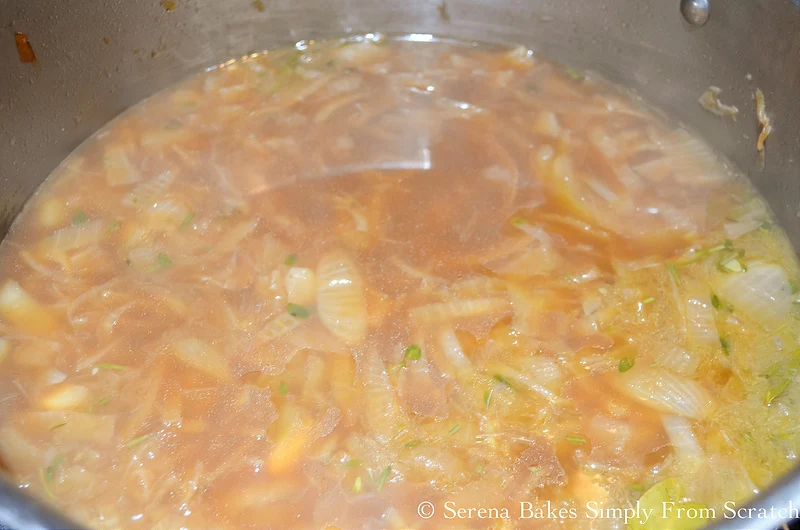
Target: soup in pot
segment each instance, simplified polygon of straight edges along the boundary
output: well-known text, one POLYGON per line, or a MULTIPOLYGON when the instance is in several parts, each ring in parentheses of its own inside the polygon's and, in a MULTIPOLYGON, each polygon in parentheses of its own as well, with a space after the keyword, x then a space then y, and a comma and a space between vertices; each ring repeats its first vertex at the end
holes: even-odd
POLYGON ((563 68, 524 48, 486 47, 370 36, 255 54, 197 75, 141 103, 94 135, 62 164, 27 205, 0 250, 0 461, 13 481, 91 528, 169 529, 633 528, 697 527, 750 498, 791 468, 800 448, 796 417, 800 397, 796 257, 761 196, 698 139, 595 75, 563 68))

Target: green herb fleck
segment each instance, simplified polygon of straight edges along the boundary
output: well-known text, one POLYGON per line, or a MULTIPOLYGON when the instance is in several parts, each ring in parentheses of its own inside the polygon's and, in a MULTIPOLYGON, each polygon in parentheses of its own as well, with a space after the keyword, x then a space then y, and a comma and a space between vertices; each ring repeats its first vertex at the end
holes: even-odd
POLYGON ((121 371, 125 371, 130 369, 126 366, 110 363, 100 363, 95 366, 100 369, 111 370, 121 371))
POLYGON ((406 443, 405 446, 406 449, 410 449, 418 446, 421 445, 422 441, 417 439, 418 440, 413 440, 406 443))
POLYGON ((796 377, 800 368, 800 350, 797 350, 786 365, 779 363, 773 366, 766 375, 771 381, 771 385, 765 396, 764 404, 769 405, 782 394, 787 389, 789 385, 796 377), (778 377, 777 381, 773 380, 778 377))
POLYGON ((479 474, 483 474, 484 473, 484 469, 483 465, 479 464, 478 464, 475 469, 475 472, 479 474))
POLYGON ((359 477, 356 477, 352 490, 355 493, 360 493, 363 488, 362 479, 359 475, 359 477))
POLYGON ((298 259, 297 254, 293 253, 286 257, 285 261, 284 259, 284 264, 287 266, 292 266, 296 264, 297 260, 298 259))
POLYGON ((285 381, 281 380, 279 386, 279 390, 280 394, 285 396, 289 394, 289 388, 285 381))
POLYGON ((798 286, 798 282, 792 279, 790 280, 789 281, 790 288, 791 290, 791 294, 797 294, 800 290, 800 286, 798 286))
POLYGON ((565 439, 570 443, 576 445, 582 445, 586 443, 586 439, 581 437, 575 436, 566 436, 565 439))
POLYGON ((713 293, 711 295, 711 303, 714 308, 718 310, 721 310, 723 306, 722 305, 721 301, 717 295, 713 293))
POLYGON ((631 491, 643 492, 645 489, 644 485, 636 483, 634 483, 629 485, 629 489, 633 490, 631 491))
POLYGON ((355 459, 351 459, 343 463, 344 466, 350 468, 356 467, 360 467, 363 461, 355 459))
POLYGON ((130 440, 126 442, 126 446, 129 448, 135 447, 149 438, 149 434, 145 434, 145 435, 140 436, 130 440))
POLYGON ((726 356, 730 356, 730 343, 727 338, 723 337, 720 337, 720 344, 726 356))
POLYGON ((107 230, 106 230, 108 234, 114 233, 120 230, 122 226, 122 221, 118 220, 116 220, 108 226, 107 230))
POLYGON ((516 217, 511 219, 511 221, 513 225, 517 226, 521 226, 526 224, 526 220, 522 218, 516 217))
POLYGON ((621 359, 620 360, 618 366, 619 372, 622 373, 626 372, 635 366, 635 357, 626 357, 621 359))
POLYGON ((573 81, 584 81, 586 77, 586 72, 576 69, 568 68, 565 71, 566 75, 573 81))
POLYGON ((404 359, 409 360, 416 361, 421 359, 422 352, 420 346, 416 344, 412 344, 406 348, 404 352, 404 359))
POLYGON ((452 435, 453 435, 460 431, 461 429, 461 428, 460 424, 456 424, 454 427, 449 430, 449 434, 452 435))
POLYGON ((297 318, 309 318, 310 314, 309 310, 302 306, 293 303, 289 303, 286 307, 287 312, 291 315, 297 318))
POLYGON ((643 305, 647 305, 652 303, 655 302, 656 299, 653 297, 646 297, 642 302, 643 305))
POLYGON ((770 230, 773 226, 773 224, 772 223, 768 221, 765 221, 761 223, 760 228, 763 230, 770 230))
POLYGON ((75 227, 83 224, 87 222, 89 218, 85 211, 79 210, 72 216, 72 223, 75 227))
POLYGON ((189 212, 185 218, 183 220, 179 226, 179 230, 183 230, 189 227, 192 223, 195 217, 195 213, 193 212, 189 212))
POLYGON ((111 400, 109 397, 105 397, 101 399, 98 401, 99 405, 104 406, 108 404, 111 400))
POLYGON ((669 263, 667 263, 666 266, 668 272, 673 279, 678 285, 680 282, 680 277, 676 268, 675 264, 669 263))
POLYGON ((487 408, 490 406, 492 400, 493 390, 494 389, 489 389, 491 390, 486 390, 484 393, 484 402, 487 408))
POLYGON ((162 252, 158 254, 156 261, 158 269, 162 269, 168 267, 172 265, 172 261, 167 254, 162 252))
POLYGON ((494 379, 499 382, 511 389, 515 391, 515 386, 506 378, 503 376, 499 374, 495 374, 494 379))
POLYGON ((578 283, 579 281, 577 278, 569 274, 564 274, 564 278, 569 281, 573 283, 578 283))
POLYGON ((386 466, 381 472, 376 482, 376 491, 380 492, 390 477, 392 470, 392 466, 386 466))
POLYGON ((53 431, 62 427, 66 425, 68 423, 64 422, 55 425, 50 428, 50 431, 53 431))

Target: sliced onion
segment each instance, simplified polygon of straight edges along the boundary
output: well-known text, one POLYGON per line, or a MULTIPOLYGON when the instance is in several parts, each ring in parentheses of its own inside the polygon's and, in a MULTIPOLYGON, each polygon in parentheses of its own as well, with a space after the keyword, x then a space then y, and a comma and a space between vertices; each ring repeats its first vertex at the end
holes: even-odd
POLYGON ((98 244, 106 231, 107 225, 101 221, 89 221, 76 226, 68 226, 58 230, 41 241, 42 252, 49 258, 62 262, 64 253, 98 244))
POLYGON ((423 323, 439 323, 454 320, 452 319, 478 316, 495 313, 506 312, 509 308, 509 304, 506 299, 497 297, 498 298, 488 298, 464 300, 456 300, 448 302, 430 304, 412 309, 411 313, 413 318, 418 322, 423 323))
POLYGON ((721 297, 732 304, 737 313, 742 313, 768 330, 775 329, 784 323, 790 312, 794 298, 788 276, 784 269, 777 265, 758 265, 750 267, 747 271, 727 274, 718 282, 717 291, 721 297))
POLYGON ((0 290, 0 316, 6 319, 22 331, 35 334, 49 333, 58 327, 57 320, 48 309, 30 295, 14 280, 8 280, 0 290))
POLYGON ((717 345, 719 342, 719 335, 716 327, 714 311, 710 299, 710 295, 706 293, 691 293, 686 299, 687 337, 691 344, 700 344, 717 345))
POLYGON ((115 433, 116 415, 102 415, 69 411, 57 411, 37 412, 29 411, 22 414, 22 422, 31 429, 44 434, 52 433, 57 440, 100 443, 107 444, 111 442, 115 433), (60 425, 57 429, 51 430, 54 425, 60 425))
POLYGON ((703 386, 692 380, 671 373, 659 368, 646 368, 638 366, 620 376, 619 383, 621 389, 625 394, 654 409, 666 413, 696 419, 701 419, 707 416, 711 409, 712 401, 710 394, 703 386))
POLYGON ((319 287, 317 293, 317 308, 320 320, 329 331, 349 345, 357 345, 363 341, 367 333, 367 311, 365 299, 363 282, 354 262, 344 253, 340 251, 334 251, 322 257, 317 267, 317 278, 319 287))
POLYGON ((684 461, 692 460, 697 461, 703 458, 704 454, 703 450, 699 444, 690 424, 685 418, 678 416, 667 415, 662 417, 662 423, 675 453, 679 460, 684 461))
POLYGON ((113 144, 106 147, 103 156, 103 162, 106 181, 109 186, 120 186, 132 184, 140 181, 141 177, 140 173, 132 164, 127 156, 126 150, 122 146, 113 144))
POLYGON ((742 221, 731 223, 726 223, 724 226, 724 230, 727 238, 734 240, 759 228, 762 224, 762 222, 757 220, 751 220, 747 221, 742 221))
POLYGON ((271 342, 285 335, 297 327, 302 323, 302 319, 295 317, 288 313, 282 313, 271 319, 261 331, 257 333, 255 340, 256 345, 263 345, 271 342))
POLYGON ((409 425, 401 407, 400 402, 389 379, 388 374, 379 356, 375 351, 368 355, 365 378, 367 383, 363 399, 364 410, 373 435, 383 443, 388 443, 395 438, 403 427, 409 425))
POLYGON ((665 344, 662 349, 655 354, 656 362, 661 366, 677 374, 684 376, 690 376, 694 374, 699 366, 700 358, 699 356, 675 344, 665 344))
POLYGON ((302 305, 309 305, 314 303, 316 296, 316 275, 313 270, 308 268, 292 267, 287 271, 285 283, 287 291, 288 302, 302 305))
POLYGON ((177 340, 170 348, 171 352, 180 360, 186 364, 224 382, 232 380, 233 376, 231 369, 226 359, 219 353, 211 345, 200 339, 195 337, 191 337, 177 340))
MULTIPOLYGON (((459 369, 468 369, 471 365, 463 350, 453 329, 448 327, 442 330, 439 335, 439 344, 445 357, 450 364, 459 369)), ((443 368, 444 372, 450 371, 443 368)))
POLYGON ((89 390, 86 386, 65 382, 61 382, 55 384, 49 385, 43 389, 38 397, 37 402, 41 407, 50 410, 74 410, 84 406, 88 402, 89 394, 89 390))
POLYGON ((139 184, 129 193, 122 200, 122 205, 139 208, 145 208, 153 206, 156 202, 165 197, 166 191, 173 181, 174 178, 171 172, 167 171, 159 175, 152 179, 139 184))

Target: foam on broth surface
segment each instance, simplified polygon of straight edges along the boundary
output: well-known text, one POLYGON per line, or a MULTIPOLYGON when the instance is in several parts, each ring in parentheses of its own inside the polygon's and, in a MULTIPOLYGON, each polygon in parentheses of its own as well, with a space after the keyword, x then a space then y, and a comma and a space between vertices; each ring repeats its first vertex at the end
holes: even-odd
MULTIPOLYGON (((66 160, 29 204, 0 249, 0 457, 14 481, 94 528, 621 528, 627 522, 602 509, 675 501, 679 507, 723 511, 724 502, 743 502, 792 467, 797 455, 798 341, 796 257, 762 199, 694 137, 631 101, 623 91, 589 75, 553 64, 525 49, 492 49, 454 44, 354 39, 266 53, 191 78, 145 101, 107 126, 66 160), (560 517, 519 518, 541 507, 566 510, 560 517), (434 504, 433 518, 420 518, 422 501, 434 504)), ((662 528, 677 521, 670 519, 628 520, 630 528, 662 528)))

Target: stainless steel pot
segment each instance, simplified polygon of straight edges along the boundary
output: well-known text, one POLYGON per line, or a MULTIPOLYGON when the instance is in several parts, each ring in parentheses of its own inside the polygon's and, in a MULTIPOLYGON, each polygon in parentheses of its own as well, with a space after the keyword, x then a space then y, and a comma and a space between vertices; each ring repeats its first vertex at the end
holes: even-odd
MULTIPOLYGON (((307 40, 369 32, 426 33, 466 40, 524 43, 576 67, 591 69, 634 89, 646 100, 696 131, 749 176, 769 202, 796 249, 800 249, 800 144, 795 129, 800 113, 800 0, 717 0, 706 26, 693 26, 684 19, 678 0, 411 0, 384 3, 373 0, 263 0, 263 12, 248 0, 177 0, 171 12, 157 1, 5 0, 0 3, 0 235, 4 234, 25 201, 56 165, 95 130, 129 106, 195 71, 245 53, 307 40), (767 142, 766 167, 760 170, 755 148, 757 129, 753 91, 762 88, 775 130, 767 142), (739 121, 724 120, 702 110, 695 101, 710 84, 722 87, 724 101, 740 108, 739 121), (14 32, 27 33, 39 63, 20 63, 14 43, 14 32)), ((0 521, 14 528, 49 528, 70 525, 5 484, 0 490, 0 521)), ((800 474, 799 470, 755 500, 754 506, 786 506, 790 500, 800 507, 800 474)), ((774 528, 782 522, 777 518, 722 521, 727 529, 774 528)))

